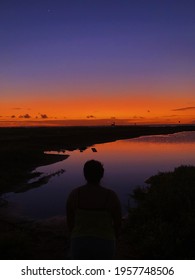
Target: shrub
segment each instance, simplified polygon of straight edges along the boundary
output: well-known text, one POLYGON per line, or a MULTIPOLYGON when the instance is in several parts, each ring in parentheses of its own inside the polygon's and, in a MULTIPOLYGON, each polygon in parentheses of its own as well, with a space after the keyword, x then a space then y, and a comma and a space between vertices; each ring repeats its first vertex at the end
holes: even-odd
POLYGON ((128 221, 125 233, 129 251, 131 251, 130 256, 134 252, 134 258, 141 259, 195 259, 195 166, 181 166, 176 168, 173 172, 164 172, 151 177, 146 182, 149 186, 145 188, 136 188, 132 196, 137 201, 137 207, 129 209, 128 221))

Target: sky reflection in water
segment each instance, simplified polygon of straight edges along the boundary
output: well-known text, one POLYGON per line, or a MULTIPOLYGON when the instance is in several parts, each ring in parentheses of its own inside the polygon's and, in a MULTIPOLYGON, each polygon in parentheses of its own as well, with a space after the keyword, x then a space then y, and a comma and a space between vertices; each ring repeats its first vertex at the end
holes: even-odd
POLYGON ((183 132, 172 135, 152 136, 140 137, 135 139, 123 140, 110 143, 94 145, 98 152, 94 153, 90 148, 81 153, 80 151, 66 152, 69 156, 66 160, 47 166, 37 168, 36 171, 43 172, 47 174, 53 173, 61 169, 66 171, 59 176, 52 177, 46 185, 20 194, 8 194, 8 200, 13 203, 17 210, 24 215, 33 218, 48 218, 60 215, 65 215, 65 206, 67 197, 72 189, 85 183, 82 171, 84 163, 88 160, 93 159, 99 160, 104 164, 105 170, 105 175, 102 181, 103 186, 113 189, 119 196, 123 209, 124 215, 127 211, 128 203, 132 203, 129 199, 129 195, 134 187, 140 185, 144 185, 144 181, 151 176, 161 171, 169 171, 180 165, 195 165, 195 132, 183 132))

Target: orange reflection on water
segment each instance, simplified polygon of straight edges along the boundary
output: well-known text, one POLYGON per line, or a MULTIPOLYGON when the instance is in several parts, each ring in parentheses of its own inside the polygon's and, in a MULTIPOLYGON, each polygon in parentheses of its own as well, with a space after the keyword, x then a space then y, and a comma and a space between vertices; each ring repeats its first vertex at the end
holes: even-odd
MULTIPOLYGON (((166 143, 141 141, 137 141, 130 139, 132 140, 126 140, 118 141, 106 144, 96 145, 98 153, 92 156, 99 160, 112 165, 112 166, 116 165, 120 162, 119 166, 127 165, 131 168, 148 169, 150 165, 154 169, 161 170, 161 166, 163 166, 163 169, 169 169, 170 166, 175 165, 175 166, 184 164, 188 165, 191 164, 195 164, 195 143, 166 143)), ((122 169, 122 167, 119 168, 122 169)))

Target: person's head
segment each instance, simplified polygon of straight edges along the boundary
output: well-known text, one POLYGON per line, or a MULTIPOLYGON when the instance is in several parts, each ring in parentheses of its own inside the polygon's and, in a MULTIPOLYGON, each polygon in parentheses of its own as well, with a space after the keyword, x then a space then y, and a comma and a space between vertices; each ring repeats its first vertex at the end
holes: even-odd
POLYGON ((104 169, 102 164, 101 163, 101 162, 94 160, 90 160, 85 163, 83 171, 84 171, 84 176, 87 181, 87 182, 92 183, 99 183, 102 178, 104 174, 104 169))

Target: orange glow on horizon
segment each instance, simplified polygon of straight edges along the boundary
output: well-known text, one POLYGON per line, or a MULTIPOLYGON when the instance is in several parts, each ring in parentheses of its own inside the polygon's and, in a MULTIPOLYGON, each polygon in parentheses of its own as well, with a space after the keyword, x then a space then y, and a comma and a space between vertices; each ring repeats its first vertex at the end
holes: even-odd
POLYGON ((44 98, 27 98, 11 100, 5 100, 1 101, 0 108, 1 115, 0 118, 0 126, 6 126, 6 121, 10 122, 14 125, 26 125, 24 124, 32 125, 45 123, 47 125, 56 125, 57 122, 60 125, 105 125, 109 124, 113 121, 116 121, 116 124, 146 124, 193 123, 195 119, 195 111, 192 106, 189 110, 185 109, 189 107, 193 100, 190 100, 186 97, 175 97, 151 96, 147 95, 147 97, 142 95, 131 97, 122 95, 109 97, 106 94, 105 97, 90 96, 83 98, 70 97, 56 98, 52 97, 44 98), (183 107, 185 110, 176 110, 183 107))

